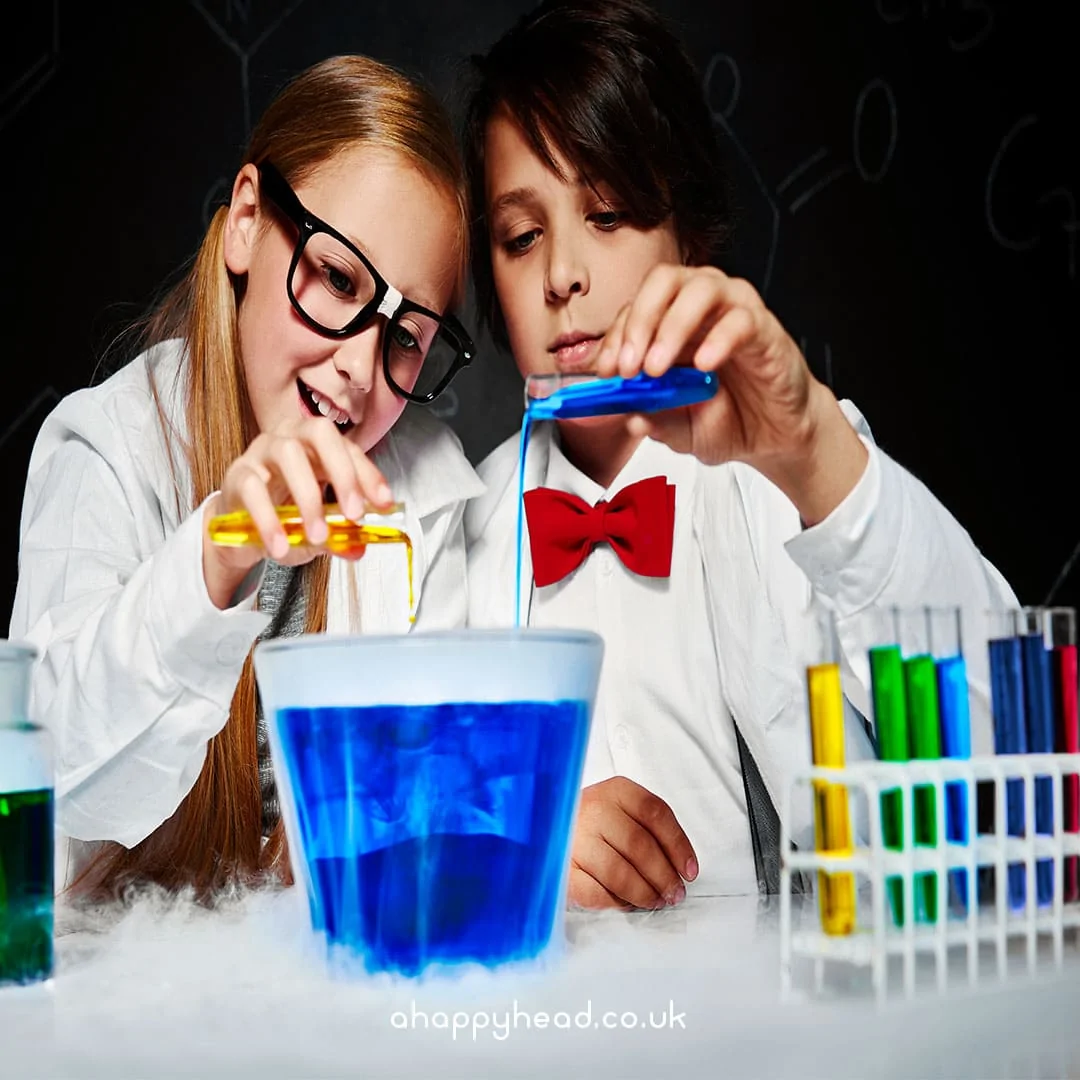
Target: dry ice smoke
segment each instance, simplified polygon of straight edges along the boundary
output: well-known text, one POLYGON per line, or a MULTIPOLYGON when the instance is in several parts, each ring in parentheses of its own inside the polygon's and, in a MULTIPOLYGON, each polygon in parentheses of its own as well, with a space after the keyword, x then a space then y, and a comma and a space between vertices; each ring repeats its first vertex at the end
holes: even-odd
POLYGON ((932 998, 877 1014, 864 991, 825 1003, 780 1003, 775 908, 753 898, 690 899, 680 908, 631 915, 570 913, 567 918, 568 951, 546 969, 496 974, 480 969, 418 982, 387 977, 331 978, 306 926, 304 898, 299 889, 232 894, 209 907, 148 892, 121 908, 57 908, 58 974, 52 987, 0 991, 0 1077, 126 1078, 130 1077, 327 1078, 350 1077, 582 1077, 752 1077, 983 1076, 1040 1075, 1029 1050, 1018 1060, 1017 1033, 1043 1039, 1050 1053, 1080 1002, 1077 981, 1037 984, 1018 1001, 1005 994, 953 995, 946 1010, 932 998), (547 1013, 547 1027, 533 1026, 540 1013, 547 1013))

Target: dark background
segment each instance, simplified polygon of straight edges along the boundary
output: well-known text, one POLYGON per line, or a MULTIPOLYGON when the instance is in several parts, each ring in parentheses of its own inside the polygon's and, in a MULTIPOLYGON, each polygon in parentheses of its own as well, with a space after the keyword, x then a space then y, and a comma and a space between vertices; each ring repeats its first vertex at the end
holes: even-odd
MULTIPOLYGON (((732 165, 740 211, 737 242, 726 268, 751 279, 803 348, 814 371, 865 412, 880 443, 932 487, 1027 602, 1080 603, 1080 570, 1069 568, 1078 540, 1075 401, 1069 389, 1077 356, 1080 95, 1076 46, 1065 25, 1069 5, 1014 0, 668 0, 657 4, 689 42, 732 165)), ((59 397, 91 381, 102 350, 196 248, 210 211, 228 190, 251 122, 287 77, 333 52, 361 51, 420 75, 457 110, 463 56, 484 49, 532 3, 492 0, 473 3, 370 0, 96 0, 30 0, 0 15, 0 141, 4 205, 2 275, 7 392, 0 397, 0 457, 8 522, 0 540, 0 627, 6 627, 17 573, 17 519, 31 445, 43 418, 59 397)), ((521 389, 513 364, 481 337, 480 357, 439 405, 476 462, 519 424, 521 389)))

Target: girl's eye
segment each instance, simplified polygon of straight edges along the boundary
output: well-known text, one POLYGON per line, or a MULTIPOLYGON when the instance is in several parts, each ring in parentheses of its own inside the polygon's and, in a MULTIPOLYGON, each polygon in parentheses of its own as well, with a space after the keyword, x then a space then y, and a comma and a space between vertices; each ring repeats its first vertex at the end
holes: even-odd
POLYGON ((530 248, 535 241, 538 230, 532 229, 517 235, 505 241, 503 246, 507 253, 511 255, 515 255, 522 254, 530 248))
POLYGON ((399 349, 409 351, 418 349, 419 344, 415 336, 408 331, 402 324, 397 324, 393 327, 392 336, 394 346, 399 349))
POLYGON ((330 289, 340 295, 350 297, 355 295, 355 287, 350 277, 340 269, 331 265, 324 265, 323 271, 325 280, 330 289))

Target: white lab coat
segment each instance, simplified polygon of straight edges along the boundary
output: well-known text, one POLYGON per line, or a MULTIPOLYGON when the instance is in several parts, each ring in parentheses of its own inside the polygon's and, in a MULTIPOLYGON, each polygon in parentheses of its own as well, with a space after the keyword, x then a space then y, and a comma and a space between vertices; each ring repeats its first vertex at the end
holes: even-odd
MULTIPOLYGON (((21 518, 19 576, 10 633, 39 649, 32 680, 31 715, 51 730, 55 747, 58 832, 81 841, 113 840, 132 847, 173 814, 199 775, 209 740, 223 727, 245 658, 269 617, 255 611, 255 594, 227 611, 210 602, 202 572, 203 511, 189 512, 187 466, 179 445, 184 427, 181 344, 169 341, 142 355, 100 385, 71 394, 47 417, 33 449, 21 518), (150 387, 152 371, 165 415, 176 432, 167 445, 150 387)), ((467 608, 462 520, 465 501, 483 488, 450 429, 420 409, 408 408, 374 455, 396 497, 407 505, 406 529, 413 541, 418 630, 462 627, 467 608)), ((402 545, 374 546, 357 565, 333 559, 327 632, 408 632, 402 545), (349 593, 360 596, 359 623, 349 617, 349 593)))
MULTIPOLYGON (((981 555, 965 531, 924 485, 875 446, 863 416, 847 401, 841 406, 869 450, 868 466, 856 487, 825 521, 804 531, 793 503, 759 472, 745 465, 698 466, 688 510, 702 554, 709 597, 710 624, 700 630, 712 636, 725 701, 759 769, 777 812, 794 773, 811 763, 805 668, 826 658, 821 612, 836 611, 846 698, 863 717, 871 717, 865 621, 857 617, 866 606, 962 605, 972 706, 973 753, 992 753, 993 739, 989 705, 986 610, 1016 604, 1009 585, 981 555)), ((469 625, 481 627, 513 625, 519 435, 515 435, 494 451, 478 469, 488 491, 466 508, 470 585, 469 625)), ((534 428, 526 460, 524 490, 543 484, 553 433, 550 423, 534 428)), ((813 843, 810 798, 793 801, 790 829, 799 846, 813 843)), ((859 716, 849 714, 845 741, 849 761, 873 754, 859 716)), ((523 540, 522 623, 527 623, 533 589, 528 536, 523 540)), ((683 823, 699 836, 726 823, 683 823)), ((626 633, 664 632, 662 627, 633 626, 626 633)), ((607 639, 606 657, 618 651, 619 641, 607 639)))

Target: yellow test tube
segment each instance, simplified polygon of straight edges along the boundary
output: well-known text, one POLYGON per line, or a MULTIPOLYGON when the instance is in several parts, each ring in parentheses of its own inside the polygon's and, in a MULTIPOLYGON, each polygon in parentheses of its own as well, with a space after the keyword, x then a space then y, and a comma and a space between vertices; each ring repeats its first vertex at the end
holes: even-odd
MULTIPOLYGON (((413 574, 413 543, 403 528, 405 505, 397 503, 382 511, 370 511, 357 521, 348 518, 336 503, 326 503, 323 508, 329 535, 322 545, 330 554, 349 559, 359 558, 370 544, 401 543, 405 548, 408 590, 409 622, 414 623, 416 619, 413 574)), ((210 538, 215 545, 227 547, 262 546, 262 539, 254 522, 247 510, 239 510, 211 517, 208 527, 210 538)), ((296 505, 276 506, 276 513, 290 545, 294 547, 307 542, 301 513, 296 505)))
MULTIPOLYGON (((824 663, 807 667, 807 680, 813 764, 820 767, 841 768, 845 765, 843 696, 838 663, 824 663)), ((850 855, 852 851, 852 835, 846 786, 815 779, 814 783, 815 845, 817 851, 839 855, 850 855)), ((818 878, 822 927, 828 935, 845 935, 855 930, 856 913, 854 874, 848 871, 836 873, 819 871, 818 878)))

